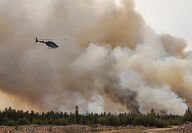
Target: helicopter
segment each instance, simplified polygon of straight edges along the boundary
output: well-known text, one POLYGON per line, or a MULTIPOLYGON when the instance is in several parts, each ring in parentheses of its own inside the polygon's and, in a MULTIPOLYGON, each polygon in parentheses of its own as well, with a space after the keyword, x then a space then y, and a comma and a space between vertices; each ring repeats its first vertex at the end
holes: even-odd
POLYGON ((49 39, 46 39, 38 40, 36 36, 35 41, 36 43, 40 42, 38 43, 43 43, 47 45, 49 49, 50 48, 58 48, 59 46, 55 43, 52 41, 44 41, 49 39))

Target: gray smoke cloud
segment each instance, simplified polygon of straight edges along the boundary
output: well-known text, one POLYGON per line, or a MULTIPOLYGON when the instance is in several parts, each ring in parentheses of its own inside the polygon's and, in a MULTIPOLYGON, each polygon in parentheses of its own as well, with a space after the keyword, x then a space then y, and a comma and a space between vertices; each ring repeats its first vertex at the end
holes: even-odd
POLYGON ((138 113, 140 112, 139 109, 139 103, 136 98, 137 94, 136 92, 131 90, 127 88, 123 89, 124 88, 121 88, 115 84, 116 85, 112 85, 106 86, 105 91, 105 92, 113 101, 117 103, 121 103, 122 105, 127 107, 130 111, 138 113))
POLYGON ((188 107, 191 107, 192 89, 191 90, 192 73, 191 52, 185 53, 184 50, 187 45, 183 39, 166 34, 158 35, 145 23, 141 15, 135 11, 134 2, 131 0, 121 0, 120 5, 116 5, 114 1, 108 0, 104 1, 98 0, 93 1, 87 0, 42 0, 37 3, 33 0, 16 0, 11 2, 3 0, 0 0, 0 93, 14 98, 11 105, 20 105, 19 108, 36 109, 39 111, 51 110, 70 111, 74 110, 75 105, 79 105, 82 111, 112 111, 116 112, 133 111, 145 113, 149 111, 153 108, 157 111, 175 114, 183 114, 188 107), (44 45, 34 45, 34 37, 38 37, 55 39, 55 42, 59 45, 59 49, 49 49, 44 45), (61 41, 62 38, 67 38, 67 40, 61 41))

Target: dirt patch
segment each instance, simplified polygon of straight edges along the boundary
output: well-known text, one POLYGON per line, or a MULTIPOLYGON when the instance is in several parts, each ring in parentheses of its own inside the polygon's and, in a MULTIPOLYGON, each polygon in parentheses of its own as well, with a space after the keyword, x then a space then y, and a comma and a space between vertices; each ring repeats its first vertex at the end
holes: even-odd
POLYGON ((13 127, 5 126, 0 126, 0 133, 94 133, 92 132, 99 133, 117 133, 122 132, 124 133, 132 131, 136 131, 140 130, 141 131, 146 129, 148 129, 142 126, 131 126, 131 125, 115 127, 109 126, 96 125, 92 126, 78 125, 58 126, 46 126, 32 125, 28 125, 26 126, 17 126, 19 127, 11 126, 13 127))
POLYGON ((192 123, 190 122, 188 122, 184 124, 173 130, 170 131, 181 132, 192 132, 192 123))
POLYGON ((87 132, 91 131, 91 127, 87 126, 79 125, 61 126, 42 126, 32 125, 28 125, 30 126, 25 126, 13 127, 1 126, 0 129, 0 133, 80 133, 87 132))
POLYGON ((34 125, 20 126, 16 127, 14 126, 10 127, 6 126, 0 126, 0 133, 94 133, 92 132, 101 133, 177 133, 188 132, 192 132, 192 123, 187 123, 180 126, 176 126, 169 128, 149 128, 141 126, 118 126, 120 127, 103 126, 99 125, 95 126, 75 125, 61 126, 44 126, 34 125))

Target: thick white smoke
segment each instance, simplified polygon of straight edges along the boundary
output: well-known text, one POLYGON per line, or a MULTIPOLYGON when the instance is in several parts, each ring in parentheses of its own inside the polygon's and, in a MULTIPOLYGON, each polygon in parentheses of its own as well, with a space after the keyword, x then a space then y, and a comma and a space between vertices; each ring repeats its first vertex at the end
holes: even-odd
POLYGON ((135 10, 133 0, 120 0, 117 6, 115 1, 108 0, 104 1, 98 0, 94 1, 86 0, 48 0, 44 0, 39 3, 33 0, 26 1, 22 0, 17 0, 13 2, 0 0, 0 93, 7 94, 15 98, 13 103, 22 103, 24 109, 25 107, 41 110, 55 110, 72 111, 75 105, 79 105, 82 111, 112 111, 116 112, 133 111, 145 113, 149 111, 153 108, 157 111, 163 113, 183 114, 191 102, 192 88, 191 90, 192 72, 191 54, 183 51, 186 45, 185 40, 169 35, 158 35, 148 26, 145 23, 141 16, 135 10), (47 38, 53 38, 58 40, 54 41, 59 45, 59 49, 49 49, 44 45, 33 45, 35 36, 47 38), (62 38, 67 38, 67 41, 57 41, 62 38), (22 102, 24 98, 25 102, 22 102))

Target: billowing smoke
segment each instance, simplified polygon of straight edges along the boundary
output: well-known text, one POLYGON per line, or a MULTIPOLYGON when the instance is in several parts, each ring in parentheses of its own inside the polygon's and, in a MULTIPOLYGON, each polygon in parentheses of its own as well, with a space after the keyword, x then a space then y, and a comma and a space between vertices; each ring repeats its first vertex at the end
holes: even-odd
POLYGON ((114 86, 107 86, 105 89, 105 93, 109 95, 109 96, 114 102, 121 103, 123 105, 124 105, 133 112, 139 113, 139 104, 136 99, 137 93, 127 88, 125 89, 119 89, 119 86, 117 86, 117 88, 114 86))
POLYGON ((84 111, 108 111, 117 112, 132 111, 145 113, 154 108, 156 111, 175 114, 183 114, 188 107, 191 107, 192 96, 192 61, 190 52, 186 53, 183 51, 187 45, 183 39, 166 34, 162 35, 157 35, 150 27, 146 25, 141 15, 135 11, 134 2, 131 0, 123 0, 117 5, 115 1, 109 0, 77 0, 43 0, 39 1, 29 0, 16 0, 12 1, 0 0, 0 93, 5 97, 4 102, 10 105, 15 105, 20 108, 36 109, 40 111, 45 110, 53 110, 72 111, 77 104, 84 111), (49 49, 44 45, 34 45, 34 39, 36 36, 41 38, 52 39, 59 45, 59 49, 49 49), (66 38, 65 42, 60 40, 66 38))

